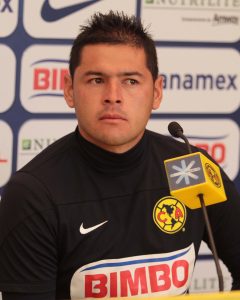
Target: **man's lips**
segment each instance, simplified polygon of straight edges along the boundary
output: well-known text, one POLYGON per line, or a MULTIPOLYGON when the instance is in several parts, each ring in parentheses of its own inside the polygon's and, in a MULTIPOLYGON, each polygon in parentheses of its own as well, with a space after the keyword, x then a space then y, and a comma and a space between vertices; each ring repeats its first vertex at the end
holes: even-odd
POLYGON ((127 120, 124 116, 117 114, 106 114, 102 115, 99 119, 100 120, 125 120, 125 121, 127 120))

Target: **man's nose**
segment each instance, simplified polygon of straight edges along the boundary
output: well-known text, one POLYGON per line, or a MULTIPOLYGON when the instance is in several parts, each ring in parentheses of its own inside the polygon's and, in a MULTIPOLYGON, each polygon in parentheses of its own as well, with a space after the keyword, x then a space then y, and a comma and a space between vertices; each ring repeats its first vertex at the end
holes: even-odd
POLYGON ((120 82, 119 82, 115 80, 110 80, 106 86, 106 90, 104 96, 104 103, 107 104, 112 104, 116 103, 118 104, 122 103, 122 95, 121 86, 120 82))

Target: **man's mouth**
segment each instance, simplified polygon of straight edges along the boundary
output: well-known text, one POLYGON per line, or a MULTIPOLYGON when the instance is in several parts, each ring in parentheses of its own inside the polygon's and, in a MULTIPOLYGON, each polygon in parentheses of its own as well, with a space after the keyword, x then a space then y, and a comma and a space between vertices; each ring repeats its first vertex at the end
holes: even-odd
POLYGON ((122 120, 126 121, 127 120, 126 117, 123 116, 119 114, 111 114, 107 113, 109 114, 104 114, 98 119, 101 120, 114 120, 112 121, 117 120, 122 120))

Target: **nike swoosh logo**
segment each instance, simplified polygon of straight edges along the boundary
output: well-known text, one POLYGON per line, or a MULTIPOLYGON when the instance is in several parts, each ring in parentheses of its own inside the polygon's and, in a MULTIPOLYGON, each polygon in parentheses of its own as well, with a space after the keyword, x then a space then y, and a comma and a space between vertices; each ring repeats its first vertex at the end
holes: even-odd
POLYGON ((46 21, 47 22, 54 22, 66 17, 71 14, 75 12, 91 5, 97 2, 102 1, 100 0, 91 0, 87 1, 77 4, 72 5, 57 9, 54 8, 50 5, 49 0, 46 0, 43 5, 42 7, 41 14, 42 19, 46 21))
POLYGON ((83 227, 83 223, 81 224, 80 229, 79 228, 80 233, 84 235, 89 233, 93 231, 101 226, 107 222, 109 221, 107 220, 103 222, 94 226, 86 228, 83 227))

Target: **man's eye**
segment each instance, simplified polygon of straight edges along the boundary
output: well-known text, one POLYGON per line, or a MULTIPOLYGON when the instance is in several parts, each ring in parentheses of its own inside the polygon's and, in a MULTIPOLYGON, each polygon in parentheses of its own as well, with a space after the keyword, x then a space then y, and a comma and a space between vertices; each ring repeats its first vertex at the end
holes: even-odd
POLYGON ((101 78, 92 78, 91 80, 90 78, 90 83, 97 84, 99 84, 103 82, 103 79, 101 78))
POLYGON ((134 79, 127 79, 126 82, 127 84, 132 85, 138 84, 138 81, 134 79))

